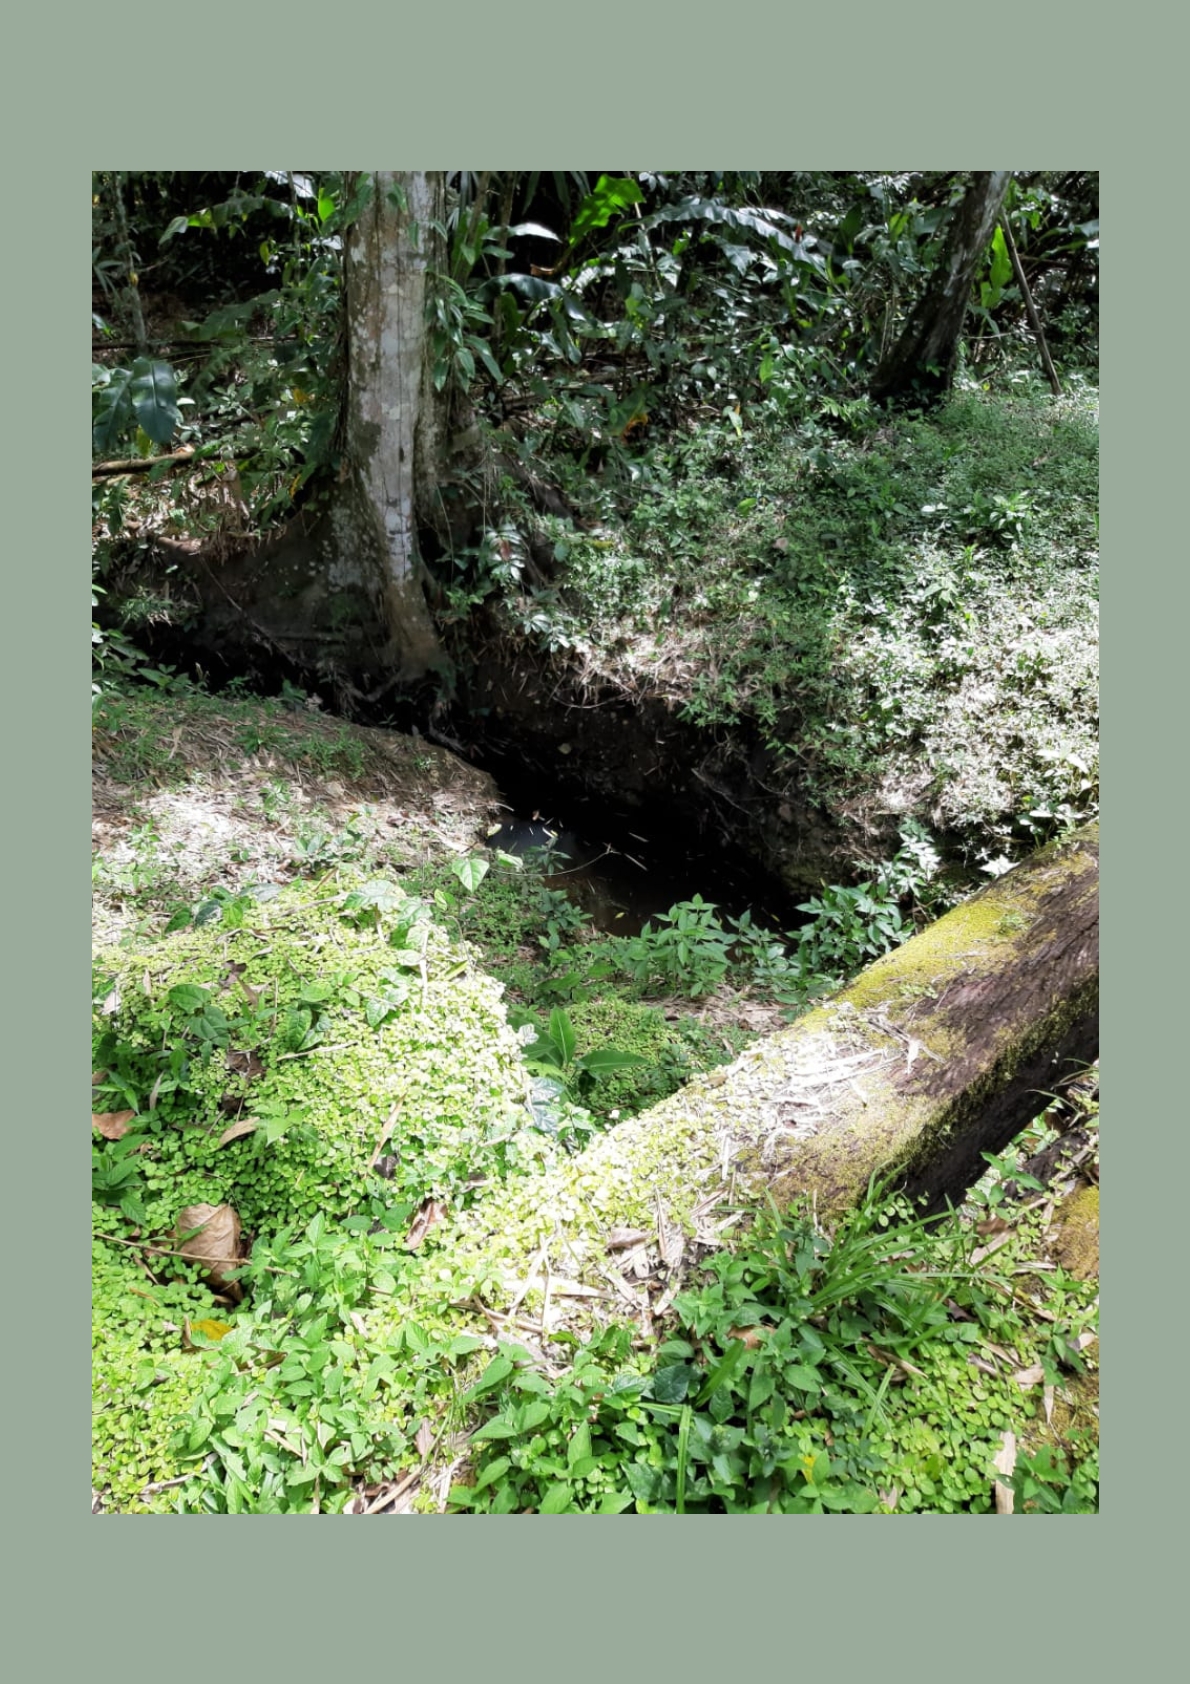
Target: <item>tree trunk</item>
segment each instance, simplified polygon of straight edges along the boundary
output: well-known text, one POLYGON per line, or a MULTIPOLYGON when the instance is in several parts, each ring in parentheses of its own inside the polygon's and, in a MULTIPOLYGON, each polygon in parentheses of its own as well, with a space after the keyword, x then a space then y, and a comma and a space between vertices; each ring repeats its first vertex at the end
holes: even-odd
POLYGON ((870 386, 871 398, 880 402, 911 394, 929 401, 948 391, 953 381, 961 332, 975 274, 991 238, 1012 173, 1005 172, 974 172, 967 193, 955 212, 944 249, 924 293, 911 314, 896 344, 879 366, 870 386))
POLYGON ((345 420, 347 473, 332 502, 322 548, 332 585, 369 590, 389 637, 381 662, 402 682, 449 666, 427 606, 417 539, 418 515, 428 502, 438 470, 443 432, 442 400, 430 380, 426 312, 428 267, 439 262, 439 237, 428 225, 444 213, 444 178, 441 172, 374 172, 370 204, 347 234, 344 261, 348 361, 345 420))

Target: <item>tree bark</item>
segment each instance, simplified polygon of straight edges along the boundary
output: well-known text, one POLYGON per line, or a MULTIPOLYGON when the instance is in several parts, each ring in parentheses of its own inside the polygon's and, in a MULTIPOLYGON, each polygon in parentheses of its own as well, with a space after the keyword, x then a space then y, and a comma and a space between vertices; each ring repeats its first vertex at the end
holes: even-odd
POLYGON ((965 196, 955 213, 942 254, 924 292, 890 353, 881 362, 871 383, 870 396, 879 403, 911 394, 928 401, 942 396, 952 386, 963 323, 975 274, 992 235, 1012 172, 974 172, 965 196))
POLYGON ((348 361, 345 418, 347 473, 332 501, 321 545, 332 585, 353 589, 362 584, 373 594, 389 637, 383 660, 397 680, 407 682, 449 666, 426 602, 416 530, 438 471, 443 435, 442 399, 430 380, 426 312, 429 268, 440 261, 439 237, 429 225, 443 216, 445 187, 442 172, 374 172, 370 203, 346 236, 344 264, 348 361))

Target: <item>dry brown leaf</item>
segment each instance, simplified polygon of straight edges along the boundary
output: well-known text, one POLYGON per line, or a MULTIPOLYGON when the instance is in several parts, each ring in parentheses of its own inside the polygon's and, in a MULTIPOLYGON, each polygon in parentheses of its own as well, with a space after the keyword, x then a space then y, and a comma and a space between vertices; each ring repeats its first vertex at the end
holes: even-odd
MULTIPOLYGON (((1006 1479, 1010 1479, 1015 1468, 1016 1454, 1016 1437, 1009 1429, 1002 1434, 1001 1448, 993 1460, 994 1467, 1006 1479)), ((994 1483, 995 1509, 997 1514, 1012 1514, 1014 1510, 1014 1494, 1010 1486, 997 1479, 994 1483)))
POLYGON ((237 1297, 240 1291, 238 1284, 230 1279, 230 1271, 239 1265, 240 1218, 231 1205, 198 1204, 181 1210, 175 1222, 174 1235, 181 1256, 201 1266, 208 1283, 237 1297))
POLYGON ((747 1349, 757 1349, 761 1343, 762 1337, 773 1330, 765 1325, 755 1326, 744 1328, 732 1328, 728 1330, 728 1338, 742 1342, 747 1349))
POLYGON ((258 1078, 264 1074, 264 1066, 256 1052, 251 1050, 244 1051, 229 1049, 226 1055, 226 1066, 229 1072, 247 1076, 250 1080, 258 1078))
POLYGON ((404 1242, 405 1249, 418 1249, 423 1242, 431 1227, 444 1218, 446 1206, 434 1200, 426 1200, 419 1209, 414 1218, 404 1242))
POLYGON ((1055 1389, 1053 1385, 1047 1385, 1043 1391, 1043 1406, 1047 1425, 1052 1424, 1052 1420, 1054 1401, 1054 1393, 1055 1389))
POLYGON ((1031 1366, 1017 1370, 1012 1377, 1025 1390, 1044 1381, 1044 1369, 1042 1365, 1036 1364, 1031 1366))
POLYGON ((393 1105, 385 1122, 368 1165, 369 1170, 373 1169, 381 1156, 384 1147, 391 1135, 396 1124, 400 1111, 399 1105, 393 1105))
POLYGON ((427 1457, 432 1449, 435 1441, 435 1433, 429 1421, 423 1420, 418 1429, 414 1442, 420 1456, 427 1457))
POLYGON ((616 1227, 609 1232, 605 1240, 606 1250, 613 1251, 628 1249, 640 1243, 648 1240, 651 1236, 645 1231, 622 1227, 616 1227))
POLYGON ((234 1140, 255 1132, 259 1120, 252 1117, 245 1117, 229 1126, 219 1137, 218 1145, 223 1146, 234 1140))
POLYGON ((113 1113, 91 1114, 92 1128, 100 1133, 106 1140, 115 1141, 120 1139, 129 1131, 131 1119, 137 1114, 130 1109, 113 1113))

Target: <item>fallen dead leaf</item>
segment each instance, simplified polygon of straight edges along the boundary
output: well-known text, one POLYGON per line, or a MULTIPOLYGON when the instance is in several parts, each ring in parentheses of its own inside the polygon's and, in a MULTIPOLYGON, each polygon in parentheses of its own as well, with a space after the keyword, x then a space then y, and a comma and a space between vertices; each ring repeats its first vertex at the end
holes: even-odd
POLYGON ((400 1113, 400 1106, 394 1104, 385 1122, 368 1165, 369 1170, 373 1169, 381 1156, 384 1147, 392 1133, 400 1113))
POLYGON ((120 1139, 129 1132, 130 1122, 136 1115, 132 1109, 113 1113, 91 1114, 92 1128, 100 1133, 106 1140, 115 1141, 120 1139))
POLYGON ((423 1420, 418 1429, 414 1442, 420 1456, 427 1457, 432 1449, 435 1441, 435 1433, 429 1421, 423 1420))
POLYGON ((186 1349, 193 1350, 205 1348, 194 1344, 191 1334, 197 1332, 207 1341, 218 1342, 233 1330, 233 1324, 208 1318, 199 1320, 185 1320, 183 1327, 183 1344, 186 1349))
POLYGON ((607 1251, 614 1251, 628 1249, 642 1242, 646 1241, 651 1237, 647 1231, 618 1227, 613 1229, 608 1233, 605 1243, 607 1251))
MULTIPOLYGON (((1009 1429, 1002 1434, 1001 1448, 993 1460, 994 1467, 1006 1479, 1010 1479, 1015 1468, 1016 1452, 1016 1437, 1009 1429)), ((1014 1494, 1010 1486, 997 1479, 994 1483, 995 1507, 997 1514, 1012 1514, 1014 1510, 1014 1494)))
POLYGON ((426 1200, 419 1209, 414 1218, 404 1242, 405 1249, 418 1249, 424 1241, 431 1227, 445 1216, 445 1206, 434 1200, 426 1200))
POLYGON ((240 1287, 230 1277, 230 1271, 240 1265, 239 1246, 241 1226, 238 1214, 231 1205, 198 1204, 179 1211, 175 1224, 174 1235, 180 1255, 202 1267, 207 1281, 212 1285, 236 1297, 240 1296, 240 1287))
POLYGON ((230 1072, 247 1076, 250 1080, 258 1078, 264 1074, 264 1065, 255 1051, 229 1049, 226 1055, 226 1066, 230 1072))
POLYGON ((258 1119, 251 1117, 245 1117, 228 1127, 219 1138, 218 1145, 223 1146, 234 1140, 255 1132, 258 1125, 258 1119))
POLYGON ((1036 1364, 1031 1366, 1017 1370, 1012 1377, 1025 1390, 1044 1381, 1044 1369, 1042 1365, 1036 1364))
POLYGON ((746 1328, 732 1328, 728 1330, 728 1338, 741 1341, 748 1350, 759 1348, 763 1336, 772 1330, 763 1326, 750 1326, 746 1328))

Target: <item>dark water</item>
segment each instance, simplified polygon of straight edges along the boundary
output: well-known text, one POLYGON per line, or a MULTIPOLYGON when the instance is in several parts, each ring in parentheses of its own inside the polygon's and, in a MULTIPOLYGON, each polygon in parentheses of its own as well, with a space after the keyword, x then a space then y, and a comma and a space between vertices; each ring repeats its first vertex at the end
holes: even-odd
POLYGON ((662 839, 616 825, 615 840, 597 841, 566 824, 563 818, 536 811, 530 816, 510 818, 486 838, 488 845, 520 858, 529 858, 543 865, 547 885, 564 892, 588 914, 598 931, 632 936, 676 903, 700 894, 723 915, 738 915, 750 908, 757 919, 778 930, 789 926, 791 909, 783 892, 762 874, 723 853, 684 849, 679 838, 662 839))

